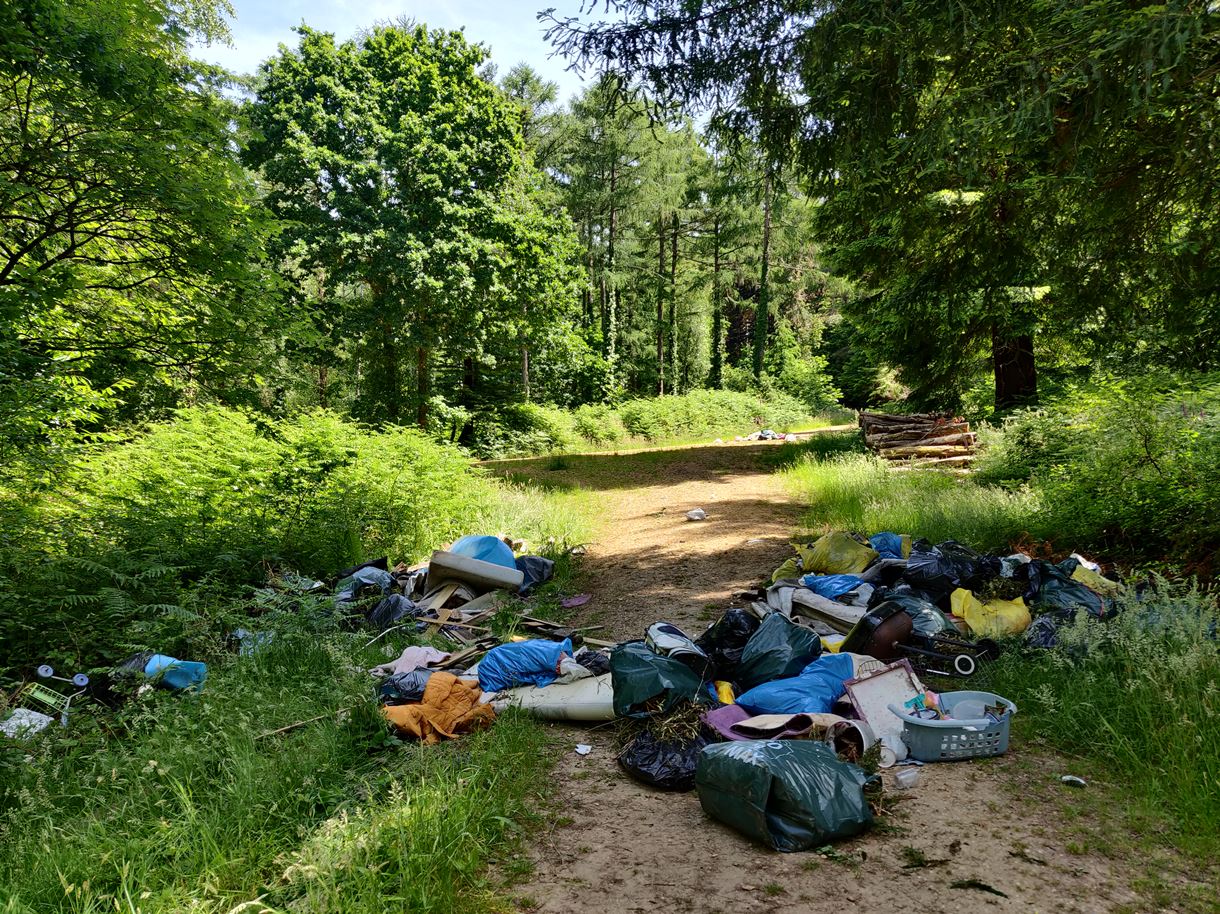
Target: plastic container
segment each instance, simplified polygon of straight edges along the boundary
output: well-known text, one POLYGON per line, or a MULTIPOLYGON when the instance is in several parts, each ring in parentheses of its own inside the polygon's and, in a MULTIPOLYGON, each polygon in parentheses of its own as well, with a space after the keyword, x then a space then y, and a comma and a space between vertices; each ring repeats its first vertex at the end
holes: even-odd
POLYGON ((926 762, 961 760, 1000 755, 1007 751, 1011 718, 1017 711, 1015 704, 993 693, 966 690, 940 693, 939 702, 942 711, 951 716, 958 702, 970 702, 966 708, 979 707, 973 703, 981 701, 986 705, 1004 705, 1007 711, 998 722, 987 718, 965 719, 922 720, 909 715, 904 708, 895 704, 888 705, 889 710, 903 721, 903 739, 909 749, 911 758, 926 762))
POLYGON ((921 781, 921 772, 916 768, 905 768, 895 774, 894 780, 896 788, 905 790, 917 787, 921 781))

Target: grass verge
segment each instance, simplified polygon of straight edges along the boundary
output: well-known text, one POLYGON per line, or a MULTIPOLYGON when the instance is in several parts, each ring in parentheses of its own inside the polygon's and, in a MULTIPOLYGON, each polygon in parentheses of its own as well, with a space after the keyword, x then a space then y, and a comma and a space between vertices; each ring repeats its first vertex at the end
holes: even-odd
POLYGON ((811 530, 845 529, 867 533, 894 531, 937 542, 953 539, 981 549, 1001 549, 1024 532, 1038 504, 1037 496, 1029 490, 1008 490, 982 486, 936 471, 895 472, 880 459, 856 452, 857 433, 824 434, 776 455, 776 462, 789 462, 784 474, 789 487, 810 507, 803 522, 811 530))

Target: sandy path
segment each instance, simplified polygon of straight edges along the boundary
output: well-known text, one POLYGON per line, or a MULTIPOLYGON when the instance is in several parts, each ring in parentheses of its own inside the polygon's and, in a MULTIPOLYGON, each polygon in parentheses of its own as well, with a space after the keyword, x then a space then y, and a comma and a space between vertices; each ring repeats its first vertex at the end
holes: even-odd
MULTIPOLYGON (((556 826, 533 843, 533 876, 514 889, 521 910, 567 914, 580 911, 653 912, 858 911, 862 912, 1075 911, 1146 910, 1115 862, 1096 854, 1059 820, 1073 800, 1057 780, 1057 763, 1015 749, 1006 757, 985 762, 924 766, 922 786, 898 795, 889 826, 835 847, 835 855, 773 853, 703 815, 695 793, 666 794, 633 781, 616 766, 613 729, 555 726, 556 749, 565 754, 554 775, 556 826), (943 863, 931 868, 904 868, 907 846, 943 863), (994 887, 1007 897, 950 884, 973 878, 994 887), (569 749, 580 741, 595 746, 589 757, 577 757, 569 749)), ((695 635, 732 603, 732 594, 754 583, 789 554, 788 540, 801 514, 764 461, 770 445, 706 447, 646 454, 566 458, 566 469, 550 470, 544 462, 517 462, 504 468, 553 483, 577 484, 601 493, 601 533, 584 562, 581 586, 594 595, 575 624, 606 624, 608 638, 639 638, 649 623, 663 618, 695 635), (686 510, 702 506, 710 518, 699 524, 684 520, 686 510)))

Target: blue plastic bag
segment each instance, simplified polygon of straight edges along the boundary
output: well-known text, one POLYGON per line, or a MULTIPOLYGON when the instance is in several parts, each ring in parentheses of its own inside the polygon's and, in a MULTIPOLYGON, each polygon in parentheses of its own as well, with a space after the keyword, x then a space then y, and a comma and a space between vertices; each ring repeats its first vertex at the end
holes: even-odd
POLYGON ((478 664, 478 676, 480 687, 486 692, 497 692, 524 685, 547 686, 557 678, 560 659, 565 654, 570 656, 574 653, 570 638, 560 642, 537 639, 503 644, 491 649, 478 664))
POLYGON ((207 665, 201 662, 183 661, 166 655, 154 654, 146 663, 143 671, 145 676, 155 680, 158 686, 175 691, 189 690, 197 692, 201 690, 207 676, 207 665))
POLYGON ((906 558, 903 552, 903 544, 901 535, 890 532, 882 532, 873 535, 869 539, 870 546, 879 553, 880 558, 901 559, 906 558))
POLYGON ((735 703, 756 714, 828 713, 837 699, 845 693, 844 682, 855 676, 853 658, 848 654, 825 653, 805 667, 798 676, 775 680, 755 687, 739 696, 735 703))
POLYGON ((513 569, 517 568, 515 556, 511 548, 497 537, 488 535, 468 535, 459 539, 450 547, 449 552, 513 569))
POLYGON ((810 574, 801 578, 801 583, 806 587, 822 597, 833 600, 856 589, 861 583, 861 578, 850 574, 820 575, 810 574))

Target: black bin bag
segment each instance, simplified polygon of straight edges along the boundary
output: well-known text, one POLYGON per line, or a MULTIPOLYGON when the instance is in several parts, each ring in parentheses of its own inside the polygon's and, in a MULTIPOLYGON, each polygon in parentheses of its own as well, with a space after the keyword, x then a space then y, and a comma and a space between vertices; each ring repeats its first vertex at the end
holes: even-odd
POLYGON ((734 608, 726 611, 722 617, 695 640, 695 644, 707 654, 712 664, 712 674, 715 679, 733 681, 746 644, 761 624, 757 617, 741 609, 734 608))
POLYGON ((610 668, 613 693, 613 709, 616 716, 646 717, 653 713, 670 711, 683 701, 701 700, 705 694, 703 680, 687 666, 675 659, 659 655, 648 648, 643 641, 631 641, 614 646, 610 656, 610 668))
POLYGON ((710 742, 701 735, 691 739, 681 739, 667 740, 659 738, 650 731, 645 730, 622 750, 618 757, 619 763, 628 774, 640 781, 665 790, 688 791, 694 788, 696 770, 701 752, 710 742))
POLYGON ((770 741, 753 740, 717 743, 702 750, 696 772, 696 786, 702 809, 711 817, 776 850, 786 852, 807 850, 858 834, 871 826, 872 814, 864 790, 870 778, 860 767, 843 761, 825 743, 800 740, 770 741))
POLYGON ((811 629, 797 624, 777 612, 768 616, 750 638, 743 651, 734 681, 741 693, 766 682, 795 676, 820 655, 822 647, 819 635, 811 629))

